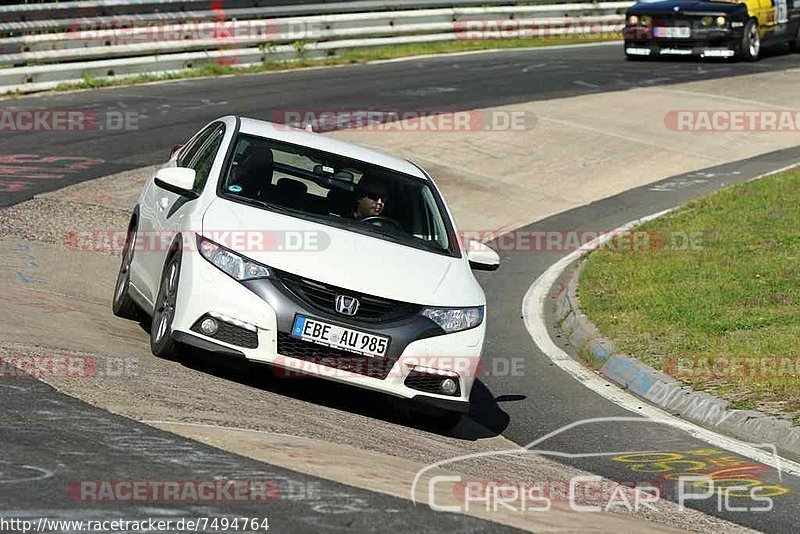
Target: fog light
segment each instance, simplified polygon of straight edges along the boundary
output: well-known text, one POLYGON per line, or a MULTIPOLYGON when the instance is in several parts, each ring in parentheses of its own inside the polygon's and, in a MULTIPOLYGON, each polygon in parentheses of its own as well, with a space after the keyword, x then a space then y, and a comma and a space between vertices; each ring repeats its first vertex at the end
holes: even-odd
POLYGON ((452 395, 457 391, 458 385, 456 381, 452 378, 448 378, 441 381, 440 387, 443 392, 448 395, 452 395))
POLYGON ((202 321, 200 327, 201 331, 206 335, 211 336, 215 335, 217 332, 219 327, 218 326, 217 321, 212 318, 207 318, 202 321))

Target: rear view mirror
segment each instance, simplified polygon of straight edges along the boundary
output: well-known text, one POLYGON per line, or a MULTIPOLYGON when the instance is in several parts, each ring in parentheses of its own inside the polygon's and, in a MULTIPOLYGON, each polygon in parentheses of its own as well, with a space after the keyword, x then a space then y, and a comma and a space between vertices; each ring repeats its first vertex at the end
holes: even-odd
POLYGON ((157 173, 155 179, 155 184, 159 187, 182 196, 196 196, 193 190, 196 173, 193 169, 178 167, 161 168, 157 173))
POLYGON ((477 241, 471 240, 467 242, 467 256, 472 270, 494 271, 498 269, 500 264, 500 257, 495 251, 486 245, 477 241))

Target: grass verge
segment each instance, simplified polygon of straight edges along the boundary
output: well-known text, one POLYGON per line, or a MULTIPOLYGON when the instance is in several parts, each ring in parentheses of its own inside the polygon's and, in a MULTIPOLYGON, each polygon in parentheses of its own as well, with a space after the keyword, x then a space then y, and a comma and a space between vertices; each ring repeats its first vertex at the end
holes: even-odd
MULTIPOLYGON (((98 78, 86 75, 81 82, 60 84, 54 90, 62 91, 131 85, 161 81, 253 73, 260 73, 313 67, 358 64, 371 61, 395 59, 420 55, 453 53, 485 50, 584 44, 620 40, 617 35, 595 36, 554 37, 499 40, 461 40, 425 43, 418 43, 349 49, 338 55, 322 59, 302 59, 291 61, 278 61, 242 67, 225 64, 212 64, 171 73, 159 74, 147 74, 115 78, 98 78)), ((235 61, 233 56, 224 61, 235 61)))
POLYGON ((616 341, 619 350, 632 355, 694 387, 731 401, 731 408, 756 409, 792 420, 800 425, 800 304, 800 170, 739 185, 691 203, 668 215, 637 228, 633 233, 648 244, 638 249, 618 244, 591 254, 581 276, 579 288, 582 308, 604 335, 616 341))

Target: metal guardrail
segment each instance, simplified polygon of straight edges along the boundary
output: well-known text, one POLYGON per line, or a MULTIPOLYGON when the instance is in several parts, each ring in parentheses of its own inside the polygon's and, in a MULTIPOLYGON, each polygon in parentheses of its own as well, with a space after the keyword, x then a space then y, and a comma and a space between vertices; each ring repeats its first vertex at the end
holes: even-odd
MULTIPOLYGON (((50 89, 61 83, 79 81, 86 76, 101 78, 157 73, 169 73, 212 63, 245 66, 274 62, 327 57, 352 48, 412 43, 437 42, 460 39, 501 38, 512 37, 517 30, 524 29, 528 35, 552 36, 618 32, 623 22, 622 12, 634 2, 602 2, 591 4, 587 3, 410 10, 406 11, 347 13, 311 16, 236 20, 177 25, 149 25, 131 28, 92 28, 71 32, 0 39, 0 52, 15 46, 25 51, 0 55, 0 64, 17 65, 10 68, 0 68, 0 93, 13 91, 26 92, 50 89)), ((188 4, 194 0, 180 0, 188 4)))
MULTIPOLYGON (((167 24, 188 21, 212 21, 221 18, 243 20, 247 19, 330 14, 458 7, 482 7, 514 4, 508 0, 269 0, 265 6, 263 0, 114 0, 111 2, 65 2, 58 4, 42 4, 7 6, 0 6, 0 37, 67 30, 87 23, 94 27, 110 27, 121 20, 167 24), (25 10, 34 6, 62 6, 52 12, 45 9, 25 10)), ((561 0, 557 3, 585 3, 587 0, 561 0)))
MULTIPOLYGON (((30 3, 0 6, 0 22, 21 20, 72 18, 76 16, 89 17, 124 15, 134 15, 146 12, 176 12, 190 10, 202 10, 210 7, 217 9, 232 9, 248 7, 257 7, 263 4, 265 0, 96 0, 94 1, 78 1, 35 3, 30 3)), ((269 4, 274 6, 310 3, 351 3, 359 0, 268 0, 269 4)))

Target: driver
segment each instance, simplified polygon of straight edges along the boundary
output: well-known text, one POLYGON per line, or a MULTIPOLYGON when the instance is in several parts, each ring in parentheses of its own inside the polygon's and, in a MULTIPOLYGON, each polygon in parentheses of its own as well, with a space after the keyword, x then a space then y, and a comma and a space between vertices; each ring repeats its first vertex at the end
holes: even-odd
POLYGON ((380 216, 383 212, 388 198, 385 185, 381 182, 376 180, 371 180, 365 177, 359 183, 357 187, 356 203, 353 213, 353 218, 360 220, 369 217, 380 216))

